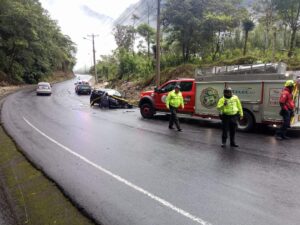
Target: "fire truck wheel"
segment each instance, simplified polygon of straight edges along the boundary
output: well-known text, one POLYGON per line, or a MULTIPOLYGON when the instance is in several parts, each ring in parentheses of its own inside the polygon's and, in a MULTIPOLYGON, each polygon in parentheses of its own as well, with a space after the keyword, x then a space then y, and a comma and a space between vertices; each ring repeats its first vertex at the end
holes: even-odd
POLYGON ((147 103, 145 103, 141 105, 140 110, 141 114, 143 118, 152 118, 154 114, 154 110, 151 104, 147 103))
POLYGON ((241 131, 246 131, 244 132, 252 130, 254 127, 255 122, 253 117, 251 113, 245 110, 244 112, 244 116, 242 120, 238 121, 238 129, 241 131))

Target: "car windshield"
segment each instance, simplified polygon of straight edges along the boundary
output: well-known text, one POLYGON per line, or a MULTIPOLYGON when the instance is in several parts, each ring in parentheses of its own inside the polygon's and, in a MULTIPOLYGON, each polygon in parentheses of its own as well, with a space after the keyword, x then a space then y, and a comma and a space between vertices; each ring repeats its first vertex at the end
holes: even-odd
POLYGON ((116 96, 121 97, 121 95, 118 91, 111 89, 110 89, 106 91, 108 94, 108 95, 112 95, 116 96))
POLYGON ((84 89, 90 89, 90 86, 88 85, 80 85, 79 88, 84 89))

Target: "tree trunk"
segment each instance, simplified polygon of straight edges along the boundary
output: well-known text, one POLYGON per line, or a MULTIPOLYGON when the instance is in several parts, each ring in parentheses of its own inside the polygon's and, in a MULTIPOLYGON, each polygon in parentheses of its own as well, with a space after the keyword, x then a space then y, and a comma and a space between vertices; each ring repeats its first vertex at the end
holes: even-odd
POLYGON ((265 42, 264 53, 268 50, 269 46, 269 41, 268 40, 269 34, 269 30, 267 27, 265 34, 265 42))
POLYGON ((247 47, 248 35, 248 31, 246 31, 245 34, 245 40, 244 47, 243 56, 245 56, 247 52, 247 47))
POLYGON ((288 55, 289 58, 293 56, 294 46, 295 41, 296 37, 297 28, 294 28, 292 31, 291 41, 290 42, 290 46, 289 50, 288 55))
POLYGON ((287 26, 285 23, 284 28, 285 26, 284 31, 284 37, 283 40, 284 38, 283 43, 284 49, 288 48, 287 47, 287 26))
POLYGON ((182 43, 182 58, 184 62, 185 60, 185 45, 186 44, 182 43))
POLYGON ((150 58, 150 36, 148 31, 147 37, 147 41, 148 53, 148 58, 150 58))
POLYGON ((214 60, 215 60, 217 55, 220 51, 220 37, 221 33, 219 30, 218 34, 216 46, 216 48, 212 58, 214 62, 214 60))
POLYGON ((8 67, 8 73, 11 74, 11 71, 15 60, 16 52, 16 48, 15 43, 12 50, 11 59, 11 60, 8 67))
POLYGON ((292 30, 292 34, 290 44, 289 53, 288 51, 288 56, 289 58, 293 56, 294 52, 294 48, 295 44, 296 36, 298 26, 296 25, 298 25, 298 21, 300 13, 300 3, 298 3, 298 7, 296 16, 295 19, 296 17, 294 24, 293 22, 291 26, 292 30))
POLYGON ((272 58, 272 62, 275 63, 275 59, 276 47, 276 43, 277 35, 276 30, 274 30, 273 37, 274 40, 273 41, 272 58))
POLYGON ((190 48, 188 43, 186 50, 186 53, 185 62, 188 62, 190 58, 190 48))

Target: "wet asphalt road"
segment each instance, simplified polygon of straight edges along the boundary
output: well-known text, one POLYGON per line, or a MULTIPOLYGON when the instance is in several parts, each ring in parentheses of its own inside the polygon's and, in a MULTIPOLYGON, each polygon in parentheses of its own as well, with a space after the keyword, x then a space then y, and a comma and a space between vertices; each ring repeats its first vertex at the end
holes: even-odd
POLYGON ((67 194, 99 222, 104 225, 178 225, 201 224, 224 225, 298 225, 300 220, 300 132, 289 133, 293 138, 288 141, 278 141, 273 138, 273 131, 264 128, 252 133, 237 133, 238 149, 221 149, 219 123, 182 119, 183 134, 167 128, 168 123, 164 115, 152 120, 142 120, 138 109, 105 110, 89 106, 89 96, 77 96, 74 92, 74 80, 54 85, 52 96, 36 96, 34 90, 25 90, 9 96, 3 105, 2 118, 5 127, 19 145, 23 147, 25 154, 63 188, 67 194))

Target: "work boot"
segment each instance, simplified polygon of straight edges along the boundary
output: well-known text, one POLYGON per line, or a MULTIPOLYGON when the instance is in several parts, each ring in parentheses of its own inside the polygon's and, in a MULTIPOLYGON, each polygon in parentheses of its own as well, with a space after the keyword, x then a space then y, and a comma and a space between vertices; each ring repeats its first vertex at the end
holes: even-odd
POLYGON ((231 143, 230 146, 233 147, 238 147, 240 146, 234 143, 231 143))
POLYGON ((275 135, 275 138, 278 140, 283 140, 283 137, 279 135, 275 135))

